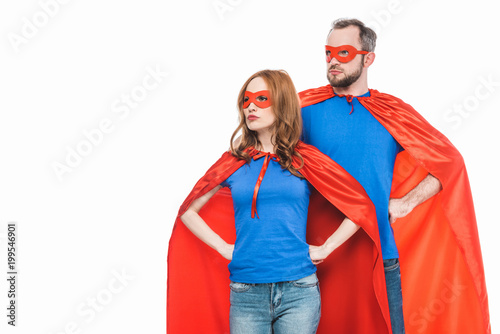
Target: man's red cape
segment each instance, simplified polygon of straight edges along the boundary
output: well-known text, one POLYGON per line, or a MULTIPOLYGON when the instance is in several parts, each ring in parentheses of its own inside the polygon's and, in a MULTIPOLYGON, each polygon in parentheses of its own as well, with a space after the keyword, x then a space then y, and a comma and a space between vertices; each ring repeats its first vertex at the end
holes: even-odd
MULTIPOLYGON (((299 172, 317 189, 311 194, 308 221, 307 240, 309 244, 320 245, 334 232, 346 215, 362 228, 343 245, 337 249, 322 263, 317 266, 322 300, 322 313, 318 333, 350 333, 377 334, 390 333, 390 322, 385 285, 385 280, 375 208, 361 185, 341 167, 314 147, 299 142, 296 149, 304 158, 304 165, 299 172)), ((205 194, 223 181, 245 163, 226 152, 197 183, 180 208, 178 218, 175 223, 169 245, 168 263, 167 312, 167 334, 214 334, 229 333, 229 280, 228 261, 193 235, 179 219, 195 199, 205 194)), ((224 188, 217 192, 199 213, 210 227, 230 244, 235 242, 234 214, 230 190, 224 188)), ((294 166, 299 167, 299 161, 294 157, 294 166)), ((256 150, 249 150, 250 155, 256 154, 256 150)))
MULTIPOLYGON (((396 159, 391 197, 397 198, 401 197, 414 187, 429 173, 438 178, 444 188, 440 193, 416 208, 407 217, 398 219, 393 226, 401 263, 404 318, 407 333, 451 333, 456 334, 491 333, 485 278, 472 197, 465 165, 462 156, 446 137, 434 128, 409 105, 396 97, 370 89, 370 96, 357 98, 405 149, 396 159)), ((302 107, 319 103, 335 95, 331 86, 327 86, 300 92, 302 107)))

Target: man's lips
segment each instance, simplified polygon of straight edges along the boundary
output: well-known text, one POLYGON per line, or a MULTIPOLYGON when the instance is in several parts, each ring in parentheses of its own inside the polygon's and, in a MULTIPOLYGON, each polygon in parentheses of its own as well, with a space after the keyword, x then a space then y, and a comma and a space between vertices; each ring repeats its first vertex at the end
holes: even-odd
POLYGON ((329 73, 333 75, 337 75, 342 73, 342 71, 335 69, 331 69, 330 68, 329 73))
POLYGON ((250 121, 251 120, 255 120, 259 118, 260 117, 258 117, 254 115, 250 115, 246 118, 250 121))

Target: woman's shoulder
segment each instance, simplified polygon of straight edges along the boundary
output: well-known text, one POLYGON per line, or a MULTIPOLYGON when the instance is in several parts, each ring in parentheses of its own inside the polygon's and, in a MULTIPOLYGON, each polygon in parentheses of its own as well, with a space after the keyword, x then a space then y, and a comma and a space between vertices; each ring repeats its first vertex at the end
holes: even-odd
POLYGON ((333 164, 338 164, 329 157, 329 156, 320 151, 319 149, 312 145, 299 141, 296 146, 296 150, 301 156, 304 162, 305 166, 313 164, 315 165, 322 164, 326 166, 333 164))

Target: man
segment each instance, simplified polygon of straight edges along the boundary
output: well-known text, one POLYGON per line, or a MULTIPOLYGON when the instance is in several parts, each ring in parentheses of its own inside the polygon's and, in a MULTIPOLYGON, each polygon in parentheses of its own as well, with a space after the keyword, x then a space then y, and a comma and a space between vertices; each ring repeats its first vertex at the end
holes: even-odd
MULTIPOLYGON (((465 264, 462 283, 467 282, 476 293, 466 297, 456 289, 454 297, 463 299, 462 303, 467 304, 466 298, 476 299, 477 319, 469 321, 477 325, 459 329, 465 332, 489 333, 489 319, 483 269, 475 220, 465 169, 460 155, 447 139, 433 128, 409 106, 392 96, 368 89, 367 73, 375 58, 376 33, 357 19, 341 19, 334 22, 327 38, 326 53, 328 86, 309 90, 301 93, 304 128, 303 141, 315 146, 343 167, 360 182, 375 205, 386 278, 386 284, 392 334, 405 333, 402 300, 401 277, 399 263, 400 253, 396 244, 391 224, 402 219, 409 224, 396 224, 409 231, 410 227, 428 229, 429 222, 436 220, 444 206, 444 230, 451 230, 457 243, 444 244, 440 249, 435 241, 431 248, 436 247, 436 257, 449 251, 461 253, 465 258, 465 264), (430 209, 430 215, 421 214, 422 209, 415 209, 431 198, 440 208, 430 209), (450 218, 465 207, 467 212, 464 224, 459 225, 450 218), (451 206, 447 204, 453 195, 451 190, 458 185, 466 187, 454 190, 467 192, 463 197, 454 199, 451 206), (459 175, 451 180, 447 180, 450 173, 459 175), (401 157, 399 164, 395 166, 396 156, 401 157), (467 226, 467 231, 461 231, 461 226, 467 226), (471 277, 478 278, 471 283, 471 277), (443 194, 436 196, 444 188, 443 194)), ((450 315, 451 296, 445 301, 428 294, 419 301, 425 304, 414 303, 408 299, 414 290, 420 292, 421 286, 405 286, 405 281, 417 283, 415 274, 424 261, 414 254, 409 242, 421 239, 429 242, 430 238, 421 230, 415 238, 398 242, 404 250, 403 269, 408 262, 407 271, 403 270, 403 288, 405 296, 405 316, 413 330, 419 333, 447 332, 457 314, 450 315), (435 300, 442 301, 438 308, 435 300)), ((438 284, 443 284, 453 277, 448 273, 440 273, 438 284)), ((432 284, 428 280, 424 287, 432 284)))

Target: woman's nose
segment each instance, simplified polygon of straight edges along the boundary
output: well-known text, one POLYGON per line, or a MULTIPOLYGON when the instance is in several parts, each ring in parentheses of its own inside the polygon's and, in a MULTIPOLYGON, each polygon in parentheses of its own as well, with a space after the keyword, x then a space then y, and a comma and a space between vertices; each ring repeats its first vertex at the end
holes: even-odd
POLYGON ((257 107, 256 106, 253 102, 251 102, 247 109, 251 112, 256 111, 257 107))

